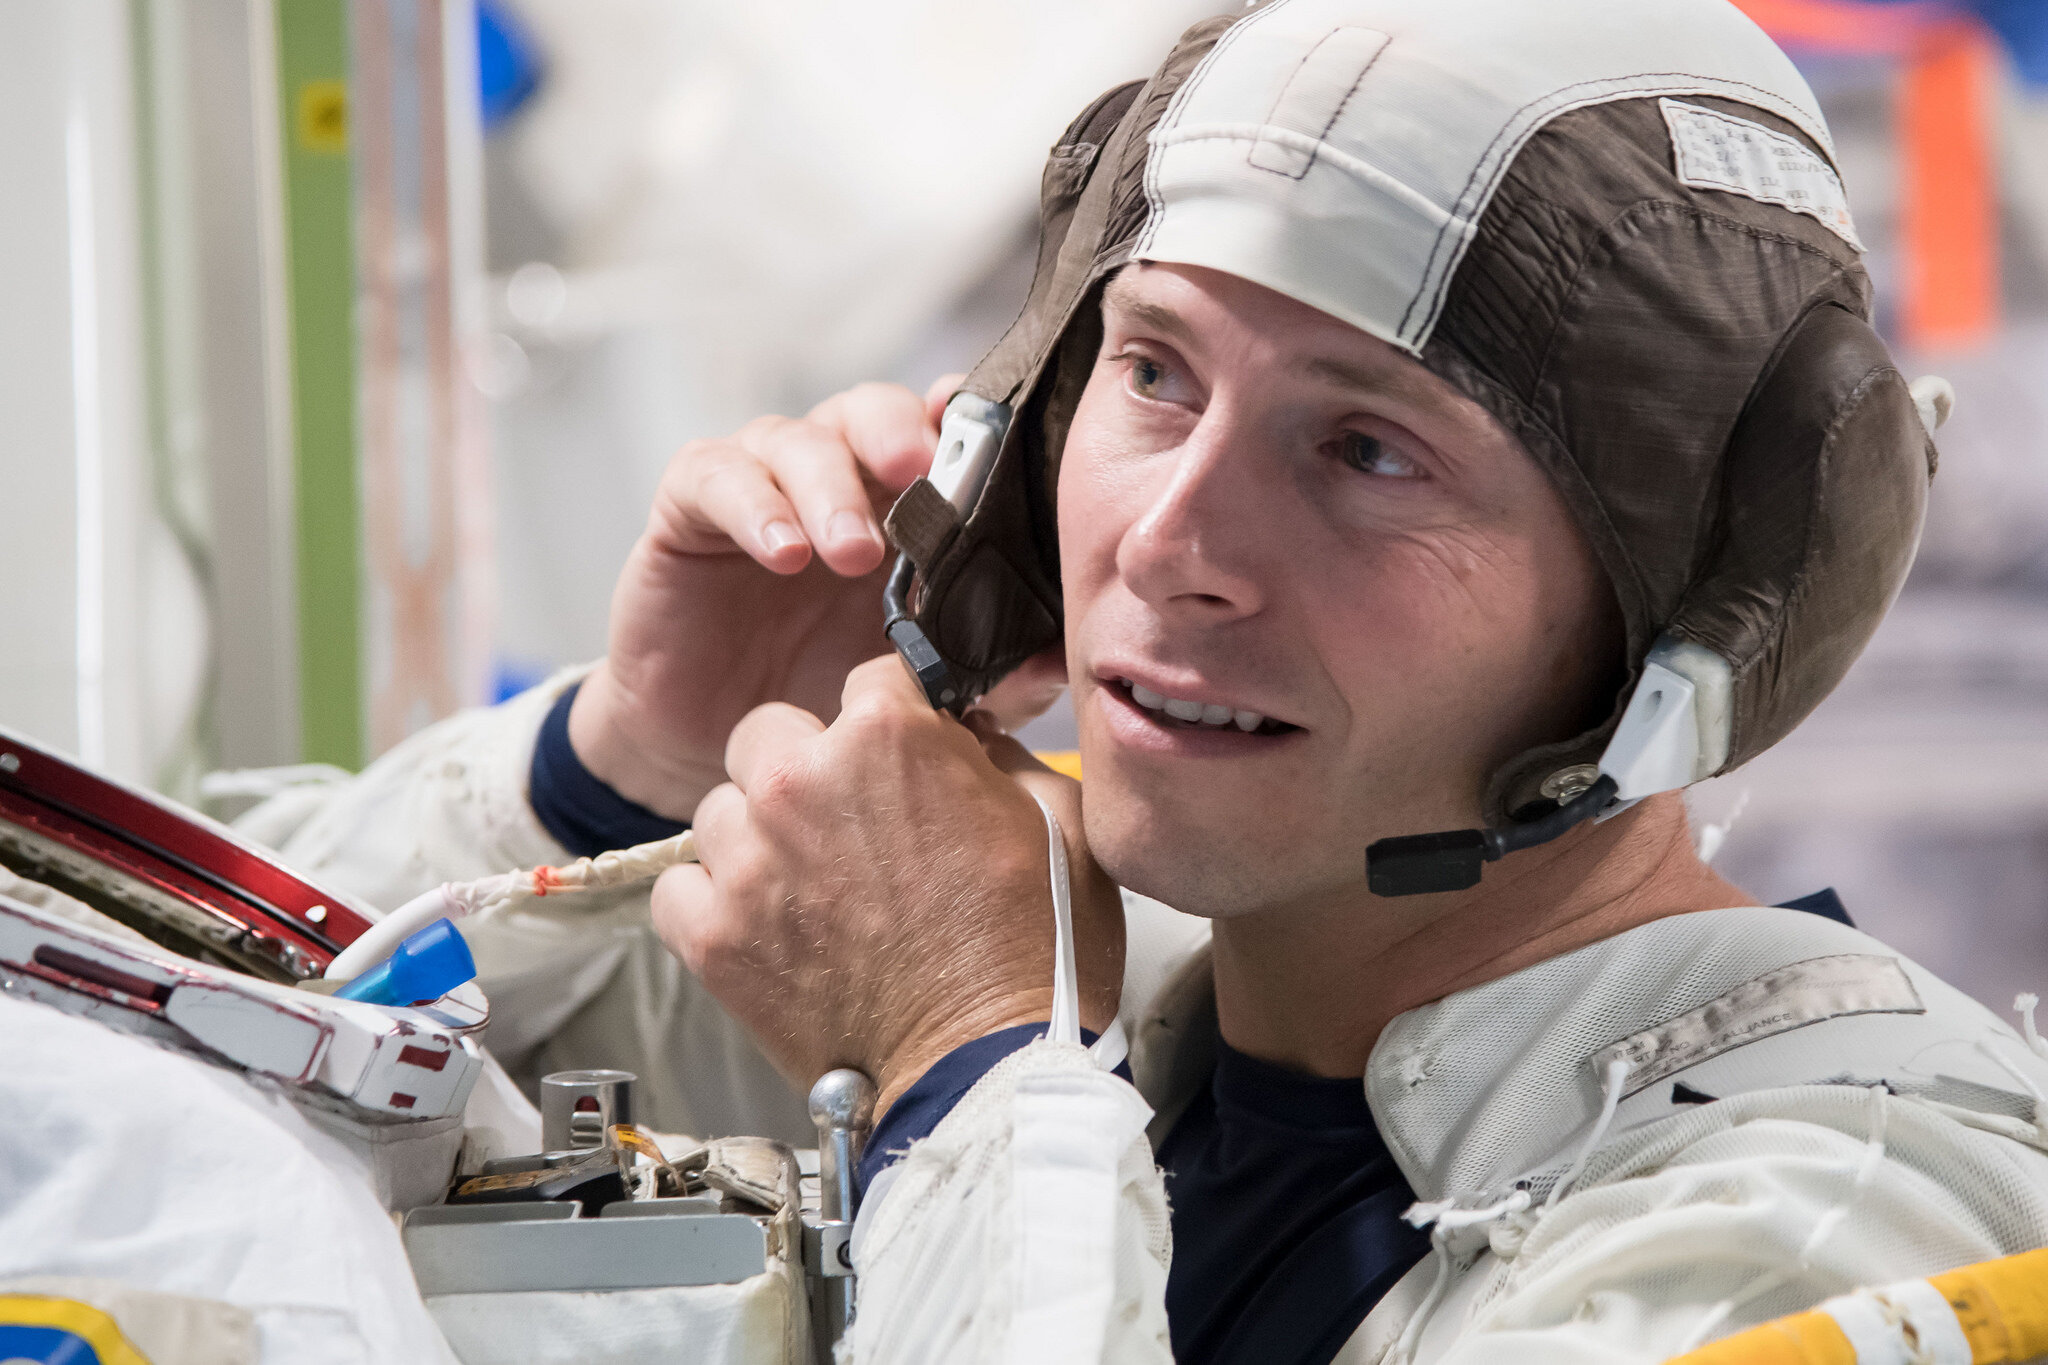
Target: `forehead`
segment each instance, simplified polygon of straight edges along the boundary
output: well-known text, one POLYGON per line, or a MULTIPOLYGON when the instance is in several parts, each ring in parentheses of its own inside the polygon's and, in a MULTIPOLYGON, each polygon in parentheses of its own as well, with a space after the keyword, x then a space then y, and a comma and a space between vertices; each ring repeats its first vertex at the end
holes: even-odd
POLYGON ((1195 359, 1228 357, 1239 362, 1254 355, 1297 377, 1336 388, 1377 392, 1419 409, 1478 414, 1478 406, 1413 358, 1359 328, 1268 287, 1229 273, 1203 267, 1141 263, 1125 267, 1104 287, 1104 319, 1113 330, 1149 332, 1170 343, 1191 348, 1195 359))

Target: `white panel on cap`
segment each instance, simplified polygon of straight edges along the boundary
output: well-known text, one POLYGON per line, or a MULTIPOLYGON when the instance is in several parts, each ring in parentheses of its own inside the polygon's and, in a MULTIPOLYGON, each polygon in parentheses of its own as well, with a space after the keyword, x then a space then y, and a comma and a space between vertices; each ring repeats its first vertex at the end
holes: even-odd
POLYGON ((1781 115, 1833 153, 1827 129, 1812 94, 1788 58, 1728 0, 1280 0, 1231 28, 1183 86, 1153 135, 1146 180, 1151 213, 1132 258, 1211 267, 1263 284, 1418 354, 1436 322, 1447 287, 1479 220, 1517 150, 1549 120, 1572 109, 1619 99, 1665 95, 1720 95, 1781 115))

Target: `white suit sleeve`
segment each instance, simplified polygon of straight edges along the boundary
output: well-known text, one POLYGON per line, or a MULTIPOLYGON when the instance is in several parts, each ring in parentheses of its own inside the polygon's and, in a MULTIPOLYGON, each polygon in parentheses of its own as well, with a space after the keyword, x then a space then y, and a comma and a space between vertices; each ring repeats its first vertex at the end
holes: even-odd
POLYGON ((859 1277, 858 1317, 840 1358, 864 1365, 1058 1361, 1147 1365, 1171 1360, 1164 1297, 1171 1245, 1163 1182, 1143 1133, 1151 1111, 1130 1084, 1102 1070, 1082 1047, 1040 1040, 1017 1051, 989 1071, 935 1129, 876 1180, 860 1216, 852 1254, 859 1277))
POLYGON ((390 750, 352 779, 313 790, 289 790, 240 817, 235 827, 246 836, 273 846, 294 868, 387 910, 440 883, 566 860, 569 854, 539 823, 528 802, 528 775, 540 726, 559 694, 581 677, 581 669, 566 672, 497 706, 464 711, 423 730, 390 750))
POLYGON ((1602 1151, 1587 1172, 1591 1179, 1545 1214, 1531 1212, 1493 1227, 1490 1256, 1431 1319, 1415 1358, 1463 1365, 1595 1365, 1662 1361, 1734 1331, 1808 1308, 1857 1287, 1887 1285, 2036 1246, 2048 1224, 2048 1160, 2030 1144, 1984 1129, 2015 1121, 1974 1119, 1968 1125, 1928 1104, 1851 1086, 1809 1086, 1735 1097, 1602 1151))

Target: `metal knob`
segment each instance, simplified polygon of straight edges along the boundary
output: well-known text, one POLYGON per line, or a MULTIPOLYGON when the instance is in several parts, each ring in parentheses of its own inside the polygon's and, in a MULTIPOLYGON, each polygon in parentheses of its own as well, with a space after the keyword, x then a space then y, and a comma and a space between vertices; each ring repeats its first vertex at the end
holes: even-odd
POLYGON ((809 1113, 819 1135, 820 1213, 827 1219, 851 1221, 858 1209, 856 1170, 872 1121, 877 1095, 875 1084, 860 1071, 842 1068, 827 1073, 814 1084, 809 1096, 809 1113))
POLYGON ((855 1301, 850 1254, 851 1224, 858 1210, 857 1166, 872 1124, 877 1094, 873 1081, 855 1069, 838 1069, 821 1076, 809 1094, 809 1112, 818 1134, 820 1196, 819 1223, 816 1228, 820 1280, 814 1314, 819 1329, 814 1343, 819 1362, 830 1362, 836 1345, 854 1319, 855 1301))
POLYGON ((610 1125, 632 1122, 631 1088, 637 1077, 629 1071, 602 1069, 554 1072, 543 1077, 541 1083, 542 1151, 551 1152, 602 1147, 610 1125))

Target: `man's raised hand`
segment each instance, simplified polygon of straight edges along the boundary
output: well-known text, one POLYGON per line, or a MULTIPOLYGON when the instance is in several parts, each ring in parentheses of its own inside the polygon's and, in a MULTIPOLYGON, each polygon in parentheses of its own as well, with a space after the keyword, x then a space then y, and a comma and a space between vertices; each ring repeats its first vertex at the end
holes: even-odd
POLYGON ((839 716, 829 727, 799 708, 771 703, 753 712, 733 731, 725 760, 733 781, 710 792, 695 814, 700 864, 671 869, 654 890, 654 921, 660 936, 752 1032, 781 1071, 801 1088, 835 1065, 858 1066, 876 1079, 885 1106, 946 1051, 1000 1028, 1048 1019, 1052 994, 1053 926, 1045 826, 1031 792, 1045 796, 1062 820, 1071 864, 1083 1024, 1100 1031, 1114 1017, 1122 972, 1123 924, 1119 893, 1080 842, 1079 786, 1039 766, 1021 746, 979 717, 971 728, 932 710, 899 662, 887 657, 863 664, 848 677, 839 716))
POLYGON ((829 718, 849 669, 882 647, 880 593, 888 555, 879 520, 895 496, 930 467, 939 410, 960 377, 947 376, 924 399, 897 385, 865 384, 826 400, 803 419, 761 417, 728 438, 690 442, 672 459, 657 491, 649 521, 618 580, 612 603, 607 659, 586 679, 570 714, 570 739, 583 764, 622 795, 679 820, 721 779, 726 738, 743 715, 766 701, 785 701, 829 718))

